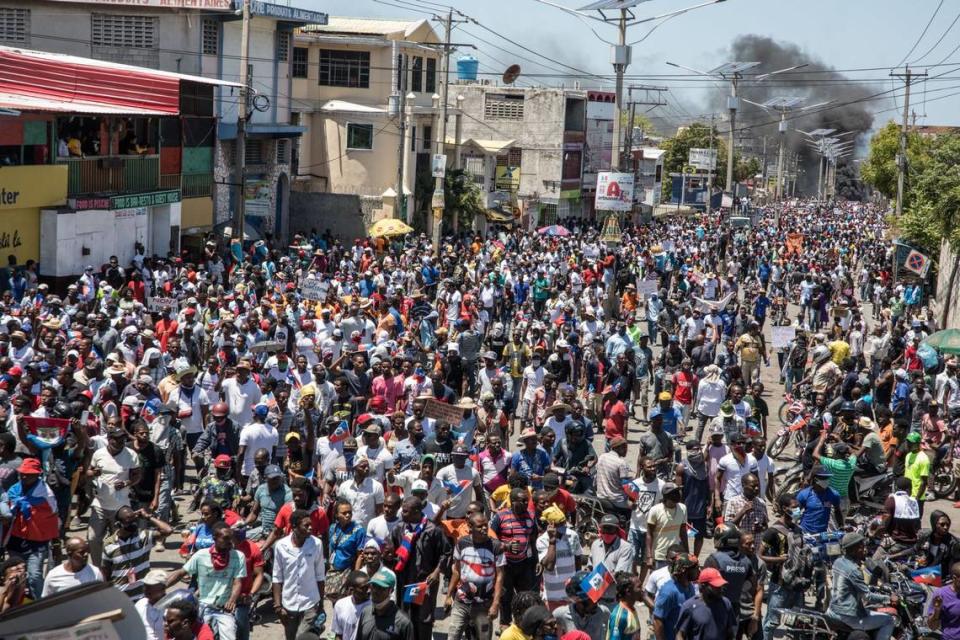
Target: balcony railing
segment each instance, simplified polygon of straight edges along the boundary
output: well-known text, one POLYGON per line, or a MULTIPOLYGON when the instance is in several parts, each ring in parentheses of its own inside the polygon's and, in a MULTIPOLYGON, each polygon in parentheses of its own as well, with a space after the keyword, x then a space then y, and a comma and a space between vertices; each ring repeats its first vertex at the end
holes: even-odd
POLYGON ((213 187, 214 183, 212 174, 183 174, 181 184, 181 193, 183 198, 188 198, 210 196, 213 194, 213 187))
POLYGON ((68 195, 72 197, 97 194, 108 194, 141 193, 157 190, 161 186, 159 169, 160 163, 158 154, 144 156, 104 156, 80 158, 60 158, 56 162, 68 165, 68 195))

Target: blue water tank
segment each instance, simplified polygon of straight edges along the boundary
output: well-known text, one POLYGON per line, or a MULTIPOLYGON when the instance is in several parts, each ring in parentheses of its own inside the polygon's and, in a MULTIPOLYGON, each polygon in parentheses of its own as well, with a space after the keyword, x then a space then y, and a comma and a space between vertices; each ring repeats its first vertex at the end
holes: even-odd
POLYGON ((477 80, 479 61, 473 57, 468 55, 458 58, 457 65, 458 80, 461 82, 474 82, 477 80))

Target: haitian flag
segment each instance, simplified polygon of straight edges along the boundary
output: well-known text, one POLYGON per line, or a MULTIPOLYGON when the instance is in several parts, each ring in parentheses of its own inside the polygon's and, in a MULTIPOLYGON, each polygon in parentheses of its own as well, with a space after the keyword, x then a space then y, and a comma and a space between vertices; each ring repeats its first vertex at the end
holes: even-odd
POLYGON ((605 592, 614 582, 614 577, 601 561, 583 580, 580 586, 593 603, 598 602, 605 592))
POLYGON ((471 479, 464 479, 456 483, 449 481, 443 481, 442 485, 452 497, 456 497, 473 483, 471 479))
POLYGON ((942 586, 942 580, 941 569, 939 565, 935 565, 910 571, 910 576, 916 583, 939 587, 942 586))
POLYGON ((403 591, 402 602, 418 605, 424 604, 429 588, 427 581, 408 585, 405 586, 403 591))
POLYGON ((345 440, 350 434, 348 425, 346 421, 341 421, 333 432, 329 436, 329 442, 332 444, 345 440))
POLYGON ((627 478, 623 478, 621 481, 623 492, 632 500, 636 500, 639 496, 639 488, 634 480, 627 478))

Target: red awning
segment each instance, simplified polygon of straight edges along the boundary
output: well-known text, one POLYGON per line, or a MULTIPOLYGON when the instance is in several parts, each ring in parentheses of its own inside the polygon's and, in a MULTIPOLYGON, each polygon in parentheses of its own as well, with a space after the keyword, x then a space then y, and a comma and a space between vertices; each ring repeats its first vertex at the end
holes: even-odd
POLYGON ((72 56, 0 46, 0 107, 22 110, 108 114, 178 115, 180 108, 180 82, 185 81, 230 86, 240 86, 235 83, 72 56))

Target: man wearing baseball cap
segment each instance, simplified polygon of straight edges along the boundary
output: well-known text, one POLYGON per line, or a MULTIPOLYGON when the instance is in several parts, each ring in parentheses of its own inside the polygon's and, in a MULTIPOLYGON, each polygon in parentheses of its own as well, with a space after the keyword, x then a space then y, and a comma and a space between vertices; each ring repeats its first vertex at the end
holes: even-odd
POLYGON ((727 582, 716 568, 704 568, 700 572, 697 582, 699 594, 681 604, 676 627, 677 637, 693 640, 727 640, 734 637, 737 629, 737 620, 734 614, 730 600, 722 594, 727 582))
POLYGON ((833 591, 827 615, 842 621, 854 629, 877 632, 872 636, 877 640, 890 640, 894 629, 894 618, 888 614, 868 611, 867 605, 889 604, 896 606, 899 598, 896 593, 888 595, 871 589, 864 579, 863 562, 866 557, 866 539, 858 532, 845 533, 840 543, 843 555, 832 564, 832 581, 833 591))
POLYGON ((59 537, 59 521, 56 500, 52 491, 46 483, 39 480, 43 470, 40 461, 35 458, 25 458, 17 469, 20 480, 11 486, 7 493, 11 506, 13 520, 9 527, 10 535, 6 548, 8 552, 17 553, 25 558, 27 565, 27 582, 32 594, 41 594, 43 587, 43 563, 48 554, 50 541, 59 537))
POLYGON ((904 459, 904 476, 912 481, 911 495, 918 500, 921 516, 923 515, 925 498, 931 466, 931 461, 925 452, 921 451, 921 434, 913 432, 906 437, 908 452, 904 459))

